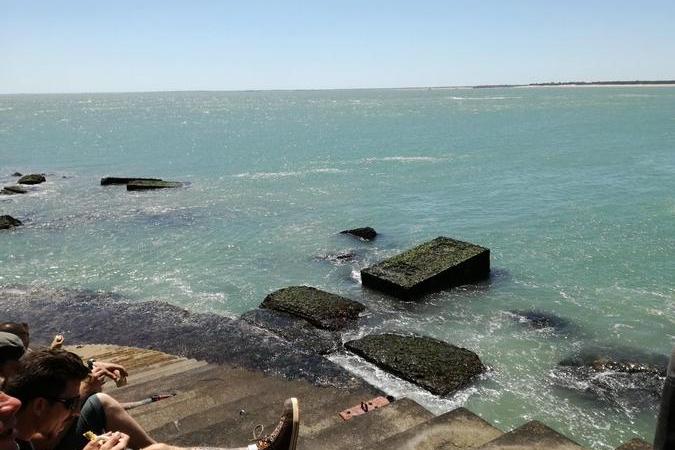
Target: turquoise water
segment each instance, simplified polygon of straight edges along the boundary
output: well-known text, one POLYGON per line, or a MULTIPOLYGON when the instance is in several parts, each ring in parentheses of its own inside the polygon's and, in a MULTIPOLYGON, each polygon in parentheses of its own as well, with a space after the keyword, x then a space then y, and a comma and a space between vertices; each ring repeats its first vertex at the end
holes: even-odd
POLYGON ((675 289, 672 281, 675 240, 675 88, 669 87, 311 91, 303 92, 213 92, 0 96, 0 184, 12 183, 12 172, 45 172, 48 180, 27 195, 0 197, 0 212, 23 220, 26 226, 0 235, 0 285, 31 285, 115 291, 135 301, 160 299, 195 310, 235 316, 257 306, 268 292, 292 284, 308 284, 357 299, 370 307, 365 325, 349 337, 382 330, 424 333, 476 351, 492 369, 484 379, 450 399, 437 399, 377 372, 359 360, 341 355, 334 359, 393 391, 407 393, 438 412, 463 404, 506 430, 538 418, 592 448, 608 448, 636 436, 652 439, 657 406, 590 398, 582 392, 558 387, 556 365, 562 358, 591 344, 669 354, 675 337, 675 289), (361 290, 358 269, 441 234, 490 247, 494 274, 489 283, 433 295, 418 303, 407 303, 361 290), (155 176, 192 183, 186 189, 136 193, 99 185, 100 177, 107 176, 155 176), (508 311, 531 309, 552 313, 572 321, 575 331, 562 334, 529 329, 516 322, 508 311), (373 225, 382 235, 370 244, 335 233, 347 227, 373 225), (331 261, 330 254, 354 252, 355 261, 331 261))

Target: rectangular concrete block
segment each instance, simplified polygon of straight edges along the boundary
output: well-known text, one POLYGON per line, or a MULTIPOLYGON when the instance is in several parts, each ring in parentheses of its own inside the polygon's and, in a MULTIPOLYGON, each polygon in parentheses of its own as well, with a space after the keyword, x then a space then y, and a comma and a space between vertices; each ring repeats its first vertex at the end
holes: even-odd
POLYGON ((438 237, 412 249, 362 270, 361 277, 363 286, 381 291, 400 298, 413 298, 423 294, 477 281, 488 277, 490 270, 490 253, 489 249, 473 244, 445 237, 438 237))

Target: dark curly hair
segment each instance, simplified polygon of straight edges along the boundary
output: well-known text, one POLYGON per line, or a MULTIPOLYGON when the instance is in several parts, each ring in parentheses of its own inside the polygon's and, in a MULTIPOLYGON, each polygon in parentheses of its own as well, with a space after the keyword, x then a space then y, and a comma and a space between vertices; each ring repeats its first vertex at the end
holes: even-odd
POLYGON ((39 397, 54 398, 62 396, 67 384, 72 381, 80 382, 86 378, 90 371, 84 364, 79 356, 71 352, 58 349, 45 349, 26 354, 20 361, 17 373, 5 382, 3 391, 9 395, 19 399, 24 405, 31 400, 39 397))

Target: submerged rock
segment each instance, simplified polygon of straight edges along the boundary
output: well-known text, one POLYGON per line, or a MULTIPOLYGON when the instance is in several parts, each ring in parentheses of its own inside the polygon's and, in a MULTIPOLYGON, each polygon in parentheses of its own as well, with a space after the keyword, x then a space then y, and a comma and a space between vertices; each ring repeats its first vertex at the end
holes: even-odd
POLYGON ((418 385, 436 395, 447 396, 468 385, 474 377, 485 371, 485 367, 474 352, 429 337, 413 336, 403 336, 392 334, 370 335, 360 339, 347 342, 344 347, 394 375, 418 385))
POLYGON ((327 330, 317 328, 304 319, 279 311, 268 309, 256 309, 243 314, 240 319, 257 326, 268 330, 290 342, 294 347, 319 354, 328 354, 336 351, 343 345, 339 333, 327 330))
POLYGON ((101 179, 100 184, 104 186, 109 185, 125 185, 132 181, 137 181, 135 180, 144 181, 162 181, 161 179, 155 178, 141 178, 119 177, 105 177, 101 179))
POLYGON ((127 183, 126 187, 128 191, 145 190, 159 189, 170 188, 178 188, 183 186, 183 183, 179 182, 166 181, 160 180, 134 180, 127 183))
POLYGON ((346 230, 339 232, 342 234, 349 234, 360 238, 364 240, 373 240, 377 235, 376 230, 371 227, 362 227, 358 228, 346 230))
POLYGON ((12 176, 17 177, 19 177, 23 176, 22 173, 18 172, 16 172, 12 174, 12 176))
POLYGON ((344 297, 307 286, 293 286, 278 290, 270 294, 265 299, 259 307, 285 312, 304 319, 317 327, 332 330, 340 330, 353 323, 357 320, 359 315, 365 308, 362 304, 344 297))
POLYGON ((14 185, 10 185, 12 186, 5 186, 0 193, 0 194, 5 195, 7 195, 24 194, 28 192, 26 189, 20 186, 14 185))
POLYGON ((541 311, 532 310, 530 311, 520 311, 516 310, 509 312, 517 322, 534 329, 545 329, 549 328, 559 332, 569 330, 572 325, 570 321, 554 314, 541 311))
POLYGON ((596 399, 609 402, 627 409, 642 408, 655 410, 662 393, 668 359, 663 355, 647 354, 640 351, 629 349, 597 349, 585 349, 578 354, 562 360, 559 365, 551 374, 556 384, 561 387, 590 395, 596 399))
POLYGON ((488 277, 490 270, 490 254, 489 249, 473 244, 444 237, 438 237, 405 252, 374 265, 361 270, 361 278, 363 286, 375 289, 400 298, 412 298, 427 293, 480 280, 488 277))
POLYGON ((7 215, 4 215, 0 216, 0 229, 7 229, 22 225, 22 223, 20 220, 16 219, 11 216, 7 215))
POLYGON ((26 184, 31 185, 38 184, 42 183, 46 181, 46 178, 41 174, 29 174, 31 175, 26 175, 21 177, 18 181, 19 184, 26 184))

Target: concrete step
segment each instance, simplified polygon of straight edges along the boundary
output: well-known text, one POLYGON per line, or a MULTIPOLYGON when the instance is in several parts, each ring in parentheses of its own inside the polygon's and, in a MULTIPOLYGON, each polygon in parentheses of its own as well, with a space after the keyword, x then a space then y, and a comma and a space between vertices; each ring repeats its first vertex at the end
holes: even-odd
POLYGON ((581 446, 540 422, 535 420, 527 423, 491 441, 483 446, 479 447, 480 450, 579 450, 583 449, 581 446))
POLYGON ((196 368, 173 374, 166 374, 160 378, 148 380, 141 382, 133 382, 121 388, 112 388, 108 393, 112 395, 120 402, 129 402, 136 401, 157 393, 161 393, 184 392, 192 389, 194 384, 210 378, 221 373, 222 369, 217 366, 205 365, 196 368))
POLYGON ((653 446, 649 443, 639 438, 635 438, 627 442, 616 448, 616 450, 653 450, 653 446))
POLYGON ((504 433, 475 414, 464 408, 459 408, 452 411, 445 413, 390 437, 377 444, 376 448, 395 450, 454 450, 478 447, 500 436, 504 433))
POLYGON ((148 370, 135 372, 129 372, 129 375, 127 379, 128 383, 142 384, 149 381, 158 380, 164 377, 184 372, 201 367, 205 366, 209 363, 203 361, 199 361, 192 359, 187 360, 175 360, 170 363, 154 367, 148 370))
POLYGON ((310 438, 301 440, 298 445, 299 449, 309 450, 320 449, 325 450, 379 448, 379 442, 429 420, 433 418, 433 414, 412 400, 404 398, 393 402, 387 406, 336 424, 324 430, 320 433, 310 438))

